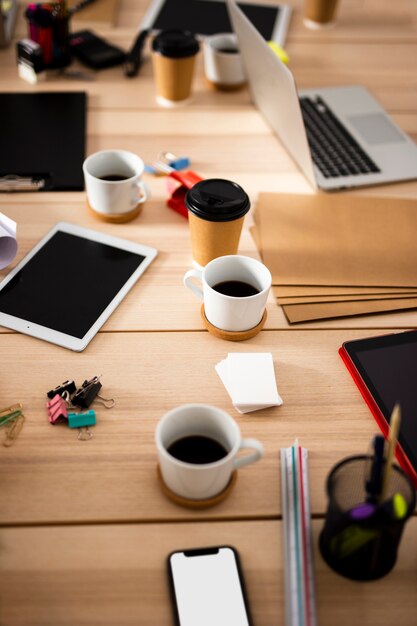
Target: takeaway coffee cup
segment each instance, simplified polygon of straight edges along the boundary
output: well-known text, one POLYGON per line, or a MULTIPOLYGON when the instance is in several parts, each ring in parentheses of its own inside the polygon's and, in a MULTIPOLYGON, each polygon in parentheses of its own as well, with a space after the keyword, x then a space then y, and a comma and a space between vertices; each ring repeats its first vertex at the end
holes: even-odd
POLYGON ((305 0, 304 11, 304 24, 308 27, 314 29, 319 29, 325 27, 333 26, 338 0, 305 0))
POLYGON ((203 404, 187 404, 171 410, 162 417, 156 428, 155 438, 160 470, 164 483, 172 492, 184 498, 197 500, 211 498, 224 490, 230 482, 233 471, 258 460, 263 456, 263 446, 257 439, 242 439, 238 424, 225 412, 215 407, 203 404), (252 453, 242 456, 238 456, 239 451, 247 448, 252 449, 252 453))
POLYGON ((91 155, 83 162, 83 168, 88 204, 96 216, 106 221, 117 222, 126 222, 137 216, 148 196, 147 190, 142 180, 142 175, 144 171, 144 163, 141 158, 130 152, 122 150, 104 150, 91 155))
POLYGON ((175 30, 164 30, 155 37, 152 44, 152 57, 157 93, 157 102, 164 106, 174 106, 187 100, 190 95, 195 63, 195 58, 199 50, 199 43, 193 34, 187 31, 175 30))
POLYGON ((239 51, 236 34, 228 33, 218 34, 206 38, 203 45, 204 65, 207 80, 217 88, 221 90, 225 90, 236 89, 244 85, 246 80, 242 59, 239 51))
POLYGON ((212 325, 224 331, 236 332, 249 330, 257 326, 263 317, 272 280, 271 275, 267 267, 260 262, 252 258, 238 255, 232 255, 217 258, 207 264, 203 270, 191 269, 184 275, 184 283, 204 304, 205 316, 212 325), (202 289, 196 284, 196 280, 202 283, 202 289))
POLYGON ((239 185, 231 181, 222 179, 206 179, 193 186, 186 194, 185 201, 188 212, 193 259, 198 266, 203 267, 213 259, 220 256, 236 254, 238 246, 244 218, 250 207, 249 197, 239 185))

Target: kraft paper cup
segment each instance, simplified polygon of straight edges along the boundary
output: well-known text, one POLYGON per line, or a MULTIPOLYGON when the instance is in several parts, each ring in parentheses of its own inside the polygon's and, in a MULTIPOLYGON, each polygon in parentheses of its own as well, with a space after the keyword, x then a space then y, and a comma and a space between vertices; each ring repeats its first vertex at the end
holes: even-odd
POLYGON ((152 51, 152 57, 158 103, 164 106, 174 106, 180 103, 184 103, 190 96, 195 64, 195 57, 199 50, 199 44, 193 34, 186 31, 168 30, 162 32, 153 40, 152 51))
POLYGON ((250 202, 248 196, 240 186, 231 181, 220 179, 208 179, 200 182, 193 186, 187 193, 185 203, 188 209, 190 231, 193 261, 202 268, 213 259, 221 256, 232 255, 237 253, 241 233, 245 214, 250 210, 250 202))
POLYGON ((338 0, 305 0, 304 13, 304 23, 308 28, 317 29, 333 26, 338 0))

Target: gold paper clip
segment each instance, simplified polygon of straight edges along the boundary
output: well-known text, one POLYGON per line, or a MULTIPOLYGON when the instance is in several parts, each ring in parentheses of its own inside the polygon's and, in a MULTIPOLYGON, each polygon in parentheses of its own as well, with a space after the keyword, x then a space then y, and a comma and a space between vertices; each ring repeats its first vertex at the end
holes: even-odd
POLYGON ((4 409, 0 410, 0 420, 3 418, 8 416, 8 415, 17 411, 21 412, 22 407, 24 406, 20 403, 16 403, 12 405, 11 406, 4 409))
POLYGON ((16 403, 0 411, 0 427, 5 425, 14 420, 21 414, 23 406, 21 403, 16 403))
POLYGON ((6 438, 2 445, 9 447, 12 445, 19 435, 23 426, 25 419, 24 414, 20 413, 11 423, 6 432, 6 438))

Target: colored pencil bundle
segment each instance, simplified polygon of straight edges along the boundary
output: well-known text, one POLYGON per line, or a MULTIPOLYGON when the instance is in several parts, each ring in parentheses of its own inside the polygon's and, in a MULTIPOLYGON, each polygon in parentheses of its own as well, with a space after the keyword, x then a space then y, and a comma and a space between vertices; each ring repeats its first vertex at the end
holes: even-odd
POLYGON ((292 447, 281 449, 281 478, 284 533, 285 579, 286 619, 287 626, 317 626, 314 570, 312 544, 312 535, 309 496, 308 471, 308 452, 306 448, 299 447, 297 439, 292 447))

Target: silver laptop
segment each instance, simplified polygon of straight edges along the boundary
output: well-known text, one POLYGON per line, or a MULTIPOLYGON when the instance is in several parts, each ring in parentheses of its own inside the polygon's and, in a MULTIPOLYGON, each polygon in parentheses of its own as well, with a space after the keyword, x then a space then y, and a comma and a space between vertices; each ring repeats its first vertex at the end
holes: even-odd
POLYGON ((384 110, 365 88, 357 86, 312 89, 297 91, 293 75, 270 48, 267 43, 233 0, 226 0, 232 24, 238 39, 249 83, 253 101, 276 133, 291 156, 313 186, 326 190, 349 188, 417 178, 417 147, 403 131, 397 127, 384 110))

